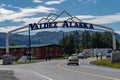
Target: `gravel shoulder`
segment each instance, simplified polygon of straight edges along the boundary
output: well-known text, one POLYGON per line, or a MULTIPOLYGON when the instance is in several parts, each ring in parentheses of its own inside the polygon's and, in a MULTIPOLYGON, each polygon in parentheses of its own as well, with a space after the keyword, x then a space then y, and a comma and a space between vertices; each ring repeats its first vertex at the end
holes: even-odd
POLYGON ((14 75, 14 71, 10 70, 0 70, 0 80, 18 80, 14 75))

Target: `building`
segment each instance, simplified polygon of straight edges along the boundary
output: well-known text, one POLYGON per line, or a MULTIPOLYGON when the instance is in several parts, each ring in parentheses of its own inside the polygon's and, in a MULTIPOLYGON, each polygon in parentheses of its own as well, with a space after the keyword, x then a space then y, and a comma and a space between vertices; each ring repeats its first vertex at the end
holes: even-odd
MULTIPOLYGON (((37 59, 44 59, 46 55, 47 56, 51 56, 52 58, 59 57, 63 55, 62 47, 58 45, 54 44, 43 44, 39 45, 31 45, 31 50, 32 56, 36 58, 37 59)), ((24 45, 19 45, 21 46, 10 46, 9 49, 9 54, 11 55, 19 58, 24 55, 29 55, 27 54, 28 52, 28 47, 24 45)), ((3 56, 6 52, 6 48, 4 47, 0 47, 0 56, 3 56)))

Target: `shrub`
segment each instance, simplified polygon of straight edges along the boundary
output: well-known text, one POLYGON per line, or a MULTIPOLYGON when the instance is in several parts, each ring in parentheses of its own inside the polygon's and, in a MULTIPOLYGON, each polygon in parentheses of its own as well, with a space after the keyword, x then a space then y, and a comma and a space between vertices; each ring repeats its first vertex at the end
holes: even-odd
POLYGON ((112 64, 110 59, 104 59, 102 60, 92 61, 91 64, 93 64, 103 66, 114 68, 120 68, 120 63, 118 63, 112 64))

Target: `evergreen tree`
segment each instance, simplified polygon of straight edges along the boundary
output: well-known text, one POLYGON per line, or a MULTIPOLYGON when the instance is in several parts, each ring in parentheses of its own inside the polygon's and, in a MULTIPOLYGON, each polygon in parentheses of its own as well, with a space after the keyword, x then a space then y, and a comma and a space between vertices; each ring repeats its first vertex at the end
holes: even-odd
POLYGON ((79 50, 80 40, 79 36, 80 38, 79 33, 78 31, 74 31, 72 37, 74 41, 74 44, 75 50, 79 50))
MULTIPOLYGON (((90 34, 90 32, 85 30, 85 32, 84 30, 80 36, 78 32, 79 31, 74 31, 72 34, 64 36, 63 39, 60 40, 59 43, 62 47, 63 45, 64 52, 69 55, 74 54, 72 53, 76 53, 74 52, 80 50, 81 47, 81 49, 92 48, 111 48, 113 47, 112 34, 111 32, 95 32, 90 34)), ((119 49, 120 47, 120 43, 116 40, 117 49, 119 49)))
POLYGON ((103 36, 104 34, 104 48, 112 48, 112 33, 108 32, 104 32, 103 36))
POLYGON ((60 40, 59 43, 62 47, 63 46, 64 53, 70 55, 75 53, 76 52, 74 51, 79 49, 79 34, 76 30, 75 32, 72 33, 74 34, 67 35, 63 37, 64 38, 60 40))
POLYGON ((91 36, 89 32, 90 31, 85 31, 87 30, 83 31, 81 37, 82 35, 82 47, 85 48, 90 48, 91 46, 91 36))

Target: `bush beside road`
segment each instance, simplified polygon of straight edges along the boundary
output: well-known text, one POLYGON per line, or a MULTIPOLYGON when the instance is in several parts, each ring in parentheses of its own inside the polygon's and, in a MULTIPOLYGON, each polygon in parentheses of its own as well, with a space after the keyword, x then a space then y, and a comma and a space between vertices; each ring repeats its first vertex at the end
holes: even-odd
POLYGON ((39 61, 27 61, 23 62, 19 61, 17 62, 13 62, 13 65, 22 64, 26 64, 35 63, 39 61))
POLYGON ((114 68, 119 68, 120 70, 120 63, 118 63, 112 64, 110 59, 105 59, 101 60, 98 60, 90 62, 92 64, 102 66, 114 68))
MULTIPOLYGON (((40 62, 46 61, 42 59, 40 60, 34 60, 28 61, 30 60, 22 61, 16 61, 18 62, 13 61, 11 65, 15 65, 22 64, 30 64, 40 62)), ((0 60, 0 65, 4 65, 2 63, 2 60, 0 60)))

